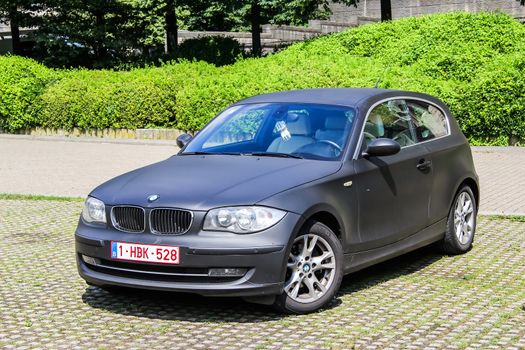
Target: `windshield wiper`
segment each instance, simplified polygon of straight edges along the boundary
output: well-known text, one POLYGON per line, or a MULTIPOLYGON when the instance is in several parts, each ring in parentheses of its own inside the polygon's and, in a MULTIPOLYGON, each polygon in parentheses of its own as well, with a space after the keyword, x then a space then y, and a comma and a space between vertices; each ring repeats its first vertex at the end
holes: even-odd
POLYGON ((237 152, 208 152, 200 151, 197 151, 193 152, 184 152, 179 155, 241 155, 241 153, 237 152))
POLYGON ((302 159, 304 158, 298 155, 285 153, 273 152, 253 152, 251 153, 242 153, 242 155, 257 156, 276 157, 289 158, 302 159))
POLYGON ((179 155, 233 155, 252 156, 273 157, 292 158, 299 159, 304 159, 301 156, 293 154, 282 153, 276 152, 249 152, 245 153, 237 152, 212 152, 197 151, 193 152, 184 152, 179 155))

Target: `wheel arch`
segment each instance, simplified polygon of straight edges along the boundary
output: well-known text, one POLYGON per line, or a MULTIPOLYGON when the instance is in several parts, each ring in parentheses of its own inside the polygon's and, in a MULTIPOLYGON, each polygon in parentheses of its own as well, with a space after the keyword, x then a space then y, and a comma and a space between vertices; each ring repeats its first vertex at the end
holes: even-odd
POLYGON ((337 219, 334 215, 327 211, 320 211, 308 217, 307 221, 311 220, 321 222, 332 230, 340 241, 342 240, 342 236, 341 225, 337 219))
POLYGON ((320 222, 330 228, 339 239, 344 246, 345 236, 345 232, 346 232, 343 220, 336 210, 336 209, 331 206, 327 204, 319 204, 313 206, 306 211, 303 215, 304 221, 302 225, 303 227, 308 221, 312 220, 320 222))
MULTIPOLYGON (((290 237, 289 243, 286 248, 286 257, 288 257, 293 242, 295 238, 312 220, 321 222, 332 230, 340 241, 344 250, 345 246, 345 229, 343 221, 341 217, 333 207, 328 204, 317 204, 312 206, 301 215, 301 219, 296 224, 290 237)), ((281 278, 284 280, 286 271, 286 260, 283 265, 282 274, 281 278)))
POLYGON ((455 197, 458 193, 461 188, 466 185, 467 186, 471 189, 474 195, 476 204, 476 207, 479 208, 479 206, 480 194, 478 181, 474 179, 475 178, 469 176, 469 177, 464 178, 456 187, 452 200, 453 202, 455 197))

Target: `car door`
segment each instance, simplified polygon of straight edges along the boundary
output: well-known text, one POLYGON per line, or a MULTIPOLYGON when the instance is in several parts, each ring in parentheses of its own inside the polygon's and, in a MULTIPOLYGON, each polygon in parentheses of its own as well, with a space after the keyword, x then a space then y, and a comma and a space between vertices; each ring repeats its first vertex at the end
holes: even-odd
POLYGON ((375 138, 390 138, 401 144, 401 151, 394 155, 382 157, 362 157, 360 154, 354 162, 356 174, 355 180, 358 204, 358 226, 361 250, 372 249, 393 243, 405 238, 428 226, 429 216, 430 195, 432 184, 432 158, 424 144, 418 142, 415 128, 411 120, 412 116, 404 100, 398 99, 392 99, 371 107, 362 131, 363 149, 375 138))
POLYGON ((412 119, 415 126, 416 134, 420 142, 424 143, 426 148, 432 153, 432 170, 433 174, 432 195, 429 211, 429 224, 433 224, 441 220, 447 216, 452 194, 451 189, 458 184, 456 182, 460 175, 455 171, 463 168, 457 165, 464 162, 461 150, 465 144, 461 134, 456 140, 452 140, 448 137, 450 134, 450 124, 445 112, 439 106, 427 101, 412 99, 407 99, 406 103, 413 117, 412 119))

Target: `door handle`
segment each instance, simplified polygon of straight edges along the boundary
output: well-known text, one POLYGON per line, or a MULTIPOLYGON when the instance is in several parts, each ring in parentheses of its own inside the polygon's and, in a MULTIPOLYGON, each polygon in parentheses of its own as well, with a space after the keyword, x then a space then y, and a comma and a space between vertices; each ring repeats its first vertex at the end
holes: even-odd
POLYGON ((432 163, 430 160, 420 159, 417 165, 416 166, 417 169, 423 171, 427 170, 431 167, 432 163))

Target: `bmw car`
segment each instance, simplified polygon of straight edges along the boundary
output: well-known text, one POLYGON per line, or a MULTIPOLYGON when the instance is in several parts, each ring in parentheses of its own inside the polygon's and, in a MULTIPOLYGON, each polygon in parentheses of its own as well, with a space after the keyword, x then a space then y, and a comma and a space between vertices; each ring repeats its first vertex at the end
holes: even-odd
POLYGON ((132 288, 244 298, 248 301, 270 305, 289 313, 308 313, 326 306, 335 296, 345 275, 430 244, 435 244, 447 254, 462 254, 473 246, 479 197, 478 180, 468 142, 446 105, 437 98, 420 93, 379 89, 307 89, 263 94, 239 101, 220 113, 195 135, 183 134, 176 140, 181 150, 168 159, 116 177, 94 189, 87 198, 76 231, 76 255, 79 274, 88 283, 105 289, 132 288))

